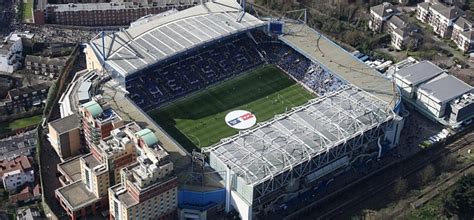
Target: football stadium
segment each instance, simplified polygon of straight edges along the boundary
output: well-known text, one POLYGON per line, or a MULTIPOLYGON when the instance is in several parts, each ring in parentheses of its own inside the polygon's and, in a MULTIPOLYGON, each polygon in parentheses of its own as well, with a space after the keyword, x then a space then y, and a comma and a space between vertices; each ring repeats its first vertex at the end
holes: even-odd
POLYGON ((361 62, 327 38, 306 25, 304 21, 285 19, 261 19, 243 11, 240 4, 231 0, 220 0, 204 3, 179 12, 175 11, 143 18, 135 22, 128 28, 112 34, 102 34, 91 41, 88 47, 88 67, 105 70, 118 85, 117 89, 126 90, 128 98, 150 117, 180 146, 190 152, 199 149, 206 155, 208 167, 216 172, 224 184, 226 210, 236 210, 243 219, 251 219, 262 213, 278 200, 278 204, 291 205, 293 197, 284 195, 314 186, 361 159, 375 159, 397 145, 403 119, 396 114, 399 110, 399 96, 392 84, 381 75, 361 62), (247 123, 245 129, 238 128, 239 123, 247 123), (250 119, 257 123, 248 124, 250 119))
POLYGON ((188 149, 191 150, 194 146, 199 148, 209 146, 218 142, 223 138, 235 135, 239 131, 226 124, 224 118, 227 112, 233 110, 244 109, 253 113, 256 117, 258 122, 267 121, 277 114, 283 113, 294 107, 301 105, 316 96, 305 89, 290 78, 282 71, 275 66, 265 66, 248 71, 210 88, 204 89, 190 96, 181 99, 150 112, 150 115, 166 130, 171 133, 173 137, 188 149), (185 135, 183 139, 181 134, 185 135), (192 142, 190 145, 188 140, 192 142))

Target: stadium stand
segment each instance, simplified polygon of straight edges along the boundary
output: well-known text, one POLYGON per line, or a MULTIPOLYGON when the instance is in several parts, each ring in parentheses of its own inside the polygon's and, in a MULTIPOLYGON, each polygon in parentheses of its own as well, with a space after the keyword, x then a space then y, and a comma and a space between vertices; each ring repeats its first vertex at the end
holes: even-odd
POLYGON ((259 29, 245 33, 226 39, 202 49, 191 52, 186 56, 159 63, 153 67, 146 69, 140 74, 136 74, 130 77, 126 81, 127 90, 131 99, 146 111, 153 109, 165 103, 239 74, 264 63, 276 65, 292 77, 320 96, 340 89, 345 83, 318 64, 313 62, 290 47, 269 36, 259 29))
POLYGON ((171 60, 164 63, 160 63, 158 67, 146 69, 142 73, 127 80, 127 90, 129 91, 131 99, 136 102, 139 106, 146 110, 154 108, 166 102, 180 97, 228 78, 252 68, 263 63, 254 43, 249 38, 244 35, 237 36, 194 52, 183 58, 171 60))

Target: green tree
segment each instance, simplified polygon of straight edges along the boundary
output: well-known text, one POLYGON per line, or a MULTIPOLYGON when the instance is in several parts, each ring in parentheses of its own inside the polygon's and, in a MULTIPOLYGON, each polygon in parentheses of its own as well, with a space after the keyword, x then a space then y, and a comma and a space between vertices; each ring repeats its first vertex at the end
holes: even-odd
POLYGON ((343 35, 343 39, 342 40, 346 43, 350 44, 352 46, 357 47, 361 42, 365 42, 365 36, 362 32, 358 31, 348 31, 343 35))
POLYGON ((470 219, 474 218, 474 174, 470 173, 463 177, 457 184, 454 190, 447 198, 445 202, 445 207, 447 211, 450 215, 458 215, 460 219, 470 219))
POLYGON ((417 174, 418 181, 420 185, 422 185, 426 184, 433 178, 435 174, 435 170, 433 166, 433 165, 430 164, 428 165, 420 171, 417 174))
POLYGON ((395 180, 392 191, 393 191, 393 195, 392 193, 393 199, 397 199, 404 195, 406 193, 408 186, 407 180, 401 177, 400 177, 395 180))

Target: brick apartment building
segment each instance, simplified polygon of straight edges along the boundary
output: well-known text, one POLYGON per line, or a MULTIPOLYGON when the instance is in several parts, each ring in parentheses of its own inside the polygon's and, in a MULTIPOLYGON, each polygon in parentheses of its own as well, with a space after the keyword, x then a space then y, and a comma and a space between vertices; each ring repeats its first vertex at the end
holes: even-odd
POLYGON ((146 219, 177 219, 177 178, 174 172, 173 164, 169 159, 169 154, 159 145, 156 137, 152 131, 148 129, 144 129, 136 134, 140 141, 137 149, 140 153, 136 163, 134 163, 122 170, 122 179, 121 183, 109 188, 109 201, 110 219, 119 220, 146 219))
POLYGON ((82 130, 86 144, 90 148, 94 145, 99 143, 100 140, 110 136, 110 132, 115 128, 121 127, 124 124, 119 115, 117 115, 113 109, 107 107, 103 109, 96 101, 91 101, 81 105, 79 110, 82 123, 82 130))
POLYGON ((35 85, 12 89, 8 91, 7 95, 4 99, 0 101, 0 114, 14 114, 26 112, 35 107, 39 108, 43 106, 46 100, 48 92, 50 85, 49 83, 41 83, 35 85))
POLYGON ((69 157, 78 155, 83 147, 81 140, 81 134, 80 121, 77 113, 69 116, 58 119, 49 123, 48 124, 48 140, 53 148, 61 159, 63 160, 69 157))
POLYGON ((108 3, 89 3, 53 4, 47 5, 45 14, 46 18, 46 23, 66 25, 83 26, 122 26, 127 25, 136 20, 147 15, 154 14, 158 14, 172 9, 183 10, 197 4, 197 1, 192 0, 188 0, 181 4, 180 1, 168 1, 150 2, 146 1, 122 2, 115 1, 108 3))
POLYGON ((64 186, 57 189, 56 194, 57 199, 68 215, 72 219, 84 218, 89 215, 98 215, 100 211, 105 210, 108 205, 108 188, 121 182, 120 170, 125 167, 134 162, 136 158, 136 150, 137 143, 135 133, 142 129, 135 123, 131 123, 113 130, 110 136, 100 141, 98 145, 93 145, 90 153, 80 157, 72 159, 58 165, 58 169, 61 174, 60 181, 64 186))
POLYGON ((49 76, 50 78, 54 78, 58 76, 65 65, 67 60, 67 57, 61 57, 55 58, 36 56, 31 55, 27 55, 25 59, 25 63, 26 69, 32 73, 36 74, 40 74, 45 76, 49 76))

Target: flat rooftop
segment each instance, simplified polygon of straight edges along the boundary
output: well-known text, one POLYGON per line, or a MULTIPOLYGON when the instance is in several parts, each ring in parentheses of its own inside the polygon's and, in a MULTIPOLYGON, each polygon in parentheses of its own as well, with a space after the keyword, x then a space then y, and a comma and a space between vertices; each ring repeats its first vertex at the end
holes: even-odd
POLYGON ((115 10, 119 10, 133 8, 139 9, 145 7, 149 8, 154 7, 165 7, 185 5, 191 5, 199 3, 197 0, 167 0, 165 1, 139 1, 127 2, 113 1, 109 3, 81 3, 73 4, 75 3, 65 4, 48 4, 47 7, 50 8, 55 8, 55 12, 65 12, 86 11, 92 11, 115 10))
POLYGON ((64 173, 66 175, 74 182, 79 180, 81 179, 80 160, 80 156, 73 158, 64 162, 58 164, 59 169, 61 169, 64 173))
POLYGON ((170 158, 174 165, 176 174, 180 176, 184 170, 189 169, 190 159, 189 153, 177 142, 170 136, 154 121, 133 102, 129 98, 125 96, 125 91, 116 88, 119 86, 115 80, 110 80, 102 85, 104 100, 110 100, 107 104, 111 106, 113 109, 117 109, 117 112, 124 121, 133 121, 138 122, 139 126, 148 128, 152 130, 158 139, 161 147, 163 147, 170 156, 170 158))
POLYGON ((280 39, 315 62, 320 64, 344 80, 361 89, 374 95, 388 104, 392 107, 397 103, 394 97, 392 83, 381 74, 358 59, 320 33, 311 28, 306 25, 290 23, 286 22, 285 25, 286 32, 290 33, 280 37, 280 39))
POLYGON ((101 165, 101 163, 91 154, 93 153, 90 153, 82 157, 82 158, 85 162, 88 167, 92 169, 99 165, 101 165))
POLYGON ((422 61, 418 63, 416 63, 401 69, 395 73, 395 77, 396 77, 408 84, 413 85, 417 85, 430 79, 441 74, 446 71, 434 64, 429 61, 422 61))
POLYGON ((240 10, 240 5, 234 0, 220 0, 213 2, 209 2, 181 11, 165 16, 153 19, 153 17, 147 22, 146 20, 114 34, 104 36, 105 54, 102 44, 102 40, 101 35, 91 41, 91 45, 101 60, 104 53, 107 58, 106 63, 123 76, 129 75, 165 59, 211 41, 256 27, 266 24, 257 18, 247 13, 241 18, 241 22, 236 22, 241 15, 240 10))
POLYGON ((255 128, 241 132, 235 136, 221 140, 221 142, 203 150, 210 153, 211 160, 215 156, 247 183, 255 186, 284 172, 299 164, 349 140, 393 118, 395 113, 385 108, 386 103, 359 89, 348 87, 325 97, 313 99, 303 106, 295 107, 291 112, 277 116, 272 120, 258 124, 255 128))
POLYGON ((134 199, 130 193, 124 188, 123 184, 119 184, 112 187, 111 188, 114 193, 119 201, 121 201, 126 207, 130 207, 138 203, 138 201, 134 199))
POLYGON ((15 135, 0 139, 0 160, 4 160, 12 158, 21 155, 29 156, 32 150, 36 149, 36 131, 35 129, 28 131, 23 133, 19 133, 15 135))
POLYGON ((77 114, 74 114, 61 118, 58 119, 49 123, 59 134, 61 134, 65 132, 67 132, 80 127, 80 122, 79 118, 77 114))
POLYGON ((426 94, 439 103, 443 103, 448 102, 455 98, 471 91, 473 91, 472 87, 461 80, 451 75, 445 73, 431 80, 430 81, 419 86, 419 91, 426 94))
POLYGON ((56 190, 56 194, 61 197, 62 197, 67 206, 71 208, 74 212, 80 209, 96 202, 101 199, 97 197, 94 194, 86 188, 85 184, 81 181, 77 181, 69 185, 67 185, 56 190))

